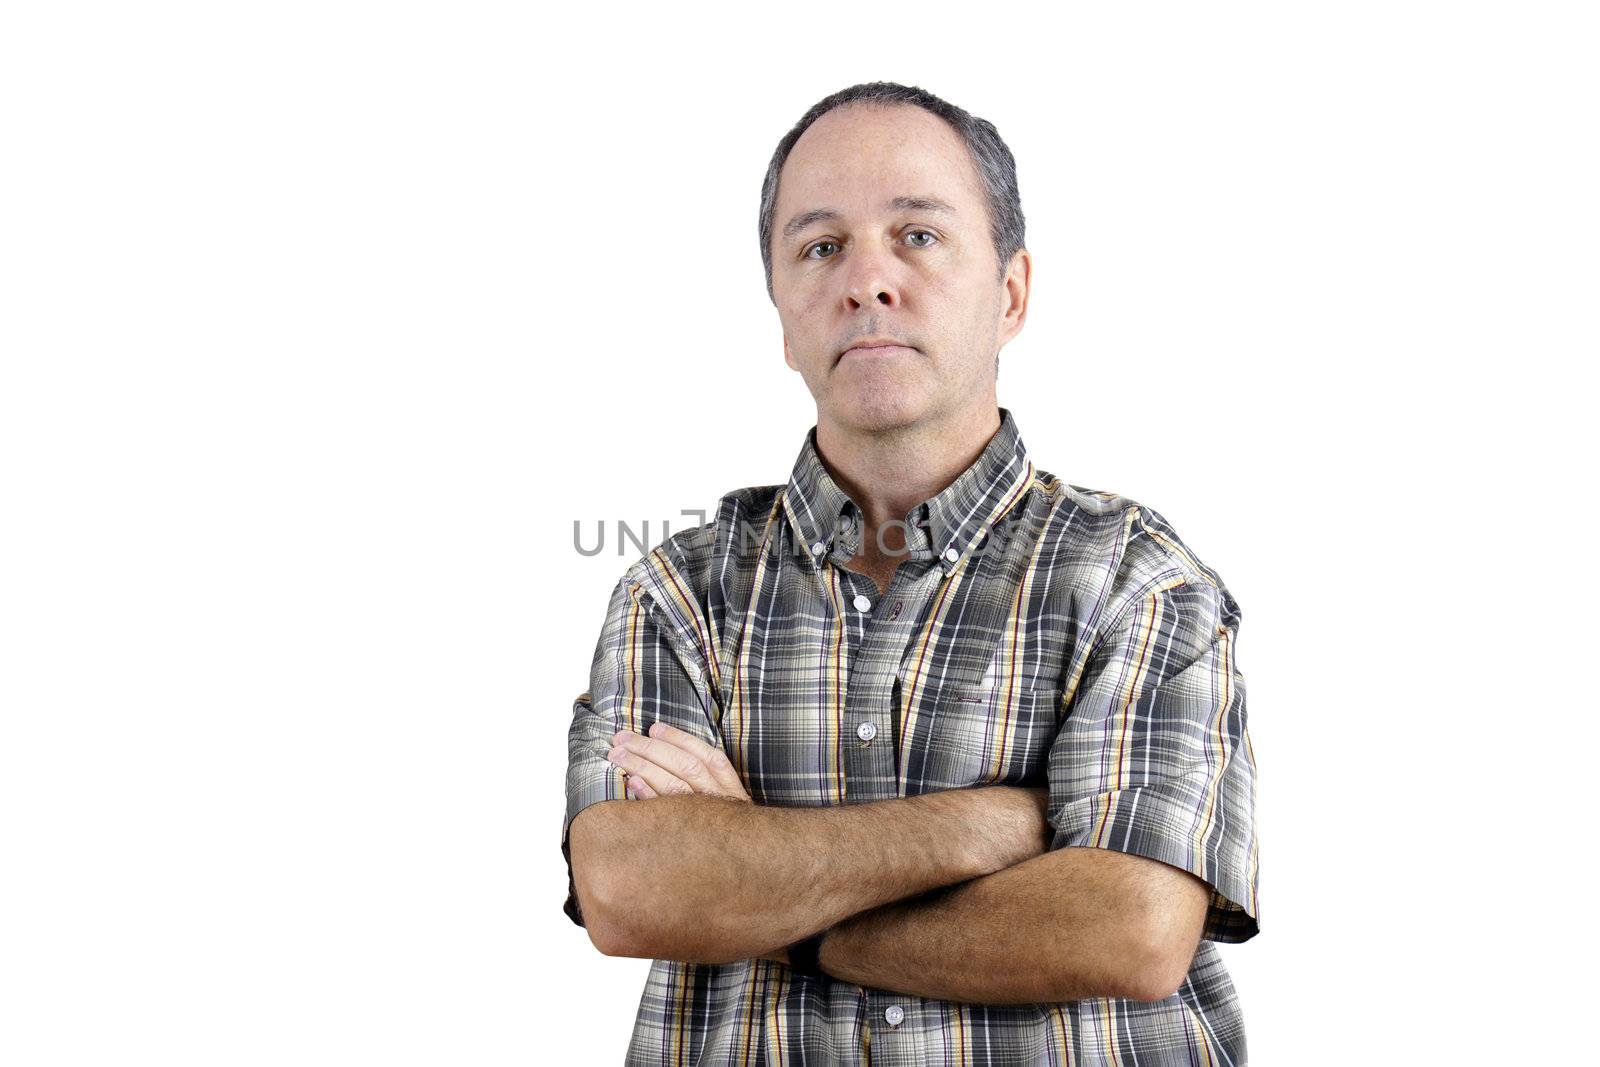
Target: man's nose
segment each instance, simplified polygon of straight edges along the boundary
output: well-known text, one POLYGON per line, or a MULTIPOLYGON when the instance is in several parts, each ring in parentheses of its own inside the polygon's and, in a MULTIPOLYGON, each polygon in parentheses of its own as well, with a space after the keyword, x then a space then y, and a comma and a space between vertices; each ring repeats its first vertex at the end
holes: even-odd
POLYGON ((857 251, 850 264, 846 280, 846 299, 852 310, 871 305, 898 305, 900 298, 896 261, 887 251, 874 249, 867 251, 857 251))

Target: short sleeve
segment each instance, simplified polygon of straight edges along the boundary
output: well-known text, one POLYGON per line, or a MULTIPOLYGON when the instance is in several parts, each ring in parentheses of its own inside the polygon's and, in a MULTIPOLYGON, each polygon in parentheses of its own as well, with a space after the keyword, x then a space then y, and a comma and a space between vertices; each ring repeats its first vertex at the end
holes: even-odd
POLYGON ((614 587, 591 665, 590 688, 574 700, 568 738, 568 760, 565 782, 566 801, 561 843, 568 874, 568 891, 563 910, 576 925, 584 925, 571 868, 569 830, 573 818, 586 807, 604 800, 630 799, 622 771, 607 760, 613 736, 621 728, 644 734, 656 721, 664 721, 720 748, 711 697, 700 650, 677 635, 632 570, 614 587))
POLYGON ((1258 933, 1255 761, 1247 729, 1244 679, 1234 658, 1240 610, 1213 571, 1193 566, 1153 577, 1137 595, 1128 598, 1085 664, 1049 756, 1049 819, 1055 830, 1052 848, 1087 845, 1140 855, 1191 872, 1213 888, 1202 938, 1222 942, 1244 941, 1258 933))

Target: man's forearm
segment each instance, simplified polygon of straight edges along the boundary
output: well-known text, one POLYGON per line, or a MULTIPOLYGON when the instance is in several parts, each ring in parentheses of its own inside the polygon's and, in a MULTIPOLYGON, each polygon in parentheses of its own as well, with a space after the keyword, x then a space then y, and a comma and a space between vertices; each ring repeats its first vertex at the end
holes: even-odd
POLYGON ((758 956, 883 904, 1000 870, 1045 850, 1043 790, 988 786, 822 809, 768 807, 705 795, 671 795, 643 801, 607 801, 585 810, 573 822, 570 839, 575 878, 592 939, 608 954, 717 963, 758 956))
POLYGON ((1152 937, 1149 908, 1163 908, 1177 916, 1194 911, 1195 896, 1187 892, 1169 903, 1151 898, 1148 861, 1098 849, 1076 848, 1047 853, 1010 868, 913 899, 895 902, 853 917, 827 931, 818 961, 824 971, 840 980, 916 996, 976 1003, 1035 1003, 1107 996, 1161 999, 1181 979, 1196 943, 1175 956, 1152 937))

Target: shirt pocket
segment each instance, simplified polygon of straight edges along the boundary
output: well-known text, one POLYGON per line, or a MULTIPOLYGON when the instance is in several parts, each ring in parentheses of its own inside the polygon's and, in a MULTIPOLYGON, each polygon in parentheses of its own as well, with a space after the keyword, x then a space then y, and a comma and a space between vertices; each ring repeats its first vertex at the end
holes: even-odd
POLYGON ((1041 786, 1046 784, 1049 751, 1059 729, 1062 689, 969 684, 949 687, 939 697, 929 729, 929 785, 935 788, 962 788, 987 785, 1018 785, 1041 786))

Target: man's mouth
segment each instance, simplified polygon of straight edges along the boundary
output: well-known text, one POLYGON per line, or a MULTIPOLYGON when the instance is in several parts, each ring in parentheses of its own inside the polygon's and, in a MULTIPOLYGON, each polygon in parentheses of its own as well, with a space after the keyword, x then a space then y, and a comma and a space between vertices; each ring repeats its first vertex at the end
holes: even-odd
POLYGON ((916 351, 909 346, 892 343, 872 343, 850 347, 839 356, 839 363, 848 360, 875 359, 887 357, 892 357, 916 351))

